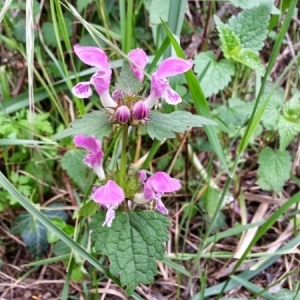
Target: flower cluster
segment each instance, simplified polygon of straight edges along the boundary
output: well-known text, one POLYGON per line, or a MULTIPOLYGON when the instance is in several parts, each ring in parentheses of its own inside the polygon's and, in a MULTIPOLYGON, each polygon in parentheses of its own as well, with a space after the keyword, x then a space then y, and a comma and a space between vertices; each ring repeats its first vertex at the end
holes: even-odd
MULTIPOLYGON (((147 122, 150 110, 157 102, 160 98, 164 99, 167 103, 175 105, 183 101, 180 97, 170 86, 166 77, 174 76, 185 72, 192 68, 192 61, 174 57, 170 57, 161 63, 151 77, 151 86, 149 95, 145 98, 137 95, 138 91, 124 91, 121 89, 117 89, 110 93, 110 87, 112 72, 109 66, 108 56, 100 49, 95 47, 85 47, 78 45, 74 45, 74 51, 81 61, 86 64, 97 68, 97 70, 87 82, 81 82, 74 86, 72 90, 73 94, 79 98, 88 98, 93 94, 91 87, 92 85, 98 94, 103 107, 110 115, 109 119, 112 123, 135 125, 147 122)), ((127 156, 122 154, 121 158, 120 169, 116 172, 112 178, 105 179, 105 173, 103 167, 103 154, 101 142, 93 137, 82 135, 77 135, 74 139, 75 145, 84 149, 88 152, 85 157, 83 162, 95 171, 100 180, 106 180, 104 185, 93 189, 92 199, 108 210, 106 216, 103 226, 111 226, 114 219, 116 209, 128 208, 127 200, 140 204, 144 204, 155 200, 157 210, 164 214, 169 213, 162 201, 162 196, 166 193, 171 193, 181 188, 181 183, 164 172, 158 172, 148 177, 145 170, 140 171, 137 173, 126 175, 127 156), (128 182, 133 179, 133 188, 128 189, 128 182), (124 179, 124 177, 130 178, 130 180, 124 179)), ((144 69, 148 61, 146 53, 141 49, 134 49, 128 55, 130 62, 127 66, 129 71, 131 70, 136 82, 142 83, 144 79, 144 69)), ((123 131, 127 137, 127 126, 124 126, 123 131)), ((127 138, 123 138, 122 143, 126 144, 127 138)))
MULTIPOLYGON (((181 184, 178 180, 171 177, 166 173, 162 172, 158 172, 147 178, 146 170, 141 170, 137 175, 140 184, 132 200, 134 202, 138 204, 143 204, 148 203, 155 199, 156 203, 156 209, 163 214, 167 214, 168 212, 161 200, 164 193, 170 193, 181 189, 181 184)), ((108 180, 105 185, 94 189, 92 197, 94 201, 98 203, 107 210, 105 221, 102 226, 107 225, 106 226, 110 227, 115 216, 115 211, 124 200, 128 198, 125 194, 123 188, 119 186, 114 180, 108 180)), ((103 152, 101 148, 101 142, 92 137, 86 137, 83 135, 74 136, 74 143, 79 147, 83 148, 89 152, 84 158, 83 162, 88 166, 93 169, 101 180, 105 179, 105 176, 103 168, 103 152)))
MULTIPOLYGON (((109 90, 111 79, 112 71, 109 66, 108 58, 104 52, 99 48, 86 46, 74 45, 74 51, 81 61, 88 65, 95 67, 98 69, 91 77, 88 82, 81 82, 74 86, 72 90, 73 94, 79 98, 89 98, 92 94, 91 84, 94 87, 100 98, 102 105, 111 115, 110 121, 117 122, 122 124, 127 123, 134 125, 140 122, 146 122, 151 109, 157 102, 160 98, 164 99, 167 103, 174 105, 180 103, 182 100, 178 94, 171 88, 166 78, 172 76, 183 73, 192 68, 193 64, 192 60, 186 60, 175 57, 168 58, 161 63, 156 71, 151 75, 151 87, 149 96, 144 99, 137 95, 126 95, 123 91, 115 90, 111 95, 109 90), (126 101, 127 98, 134 99, 138 99, 135 101, 126 101)), ((138 48, 131 51, 128 56, 133 63, 129 64, 135 77, 142 83, 144 78, 143 71, 148 61, 147 55, 143 50, 138 48)))

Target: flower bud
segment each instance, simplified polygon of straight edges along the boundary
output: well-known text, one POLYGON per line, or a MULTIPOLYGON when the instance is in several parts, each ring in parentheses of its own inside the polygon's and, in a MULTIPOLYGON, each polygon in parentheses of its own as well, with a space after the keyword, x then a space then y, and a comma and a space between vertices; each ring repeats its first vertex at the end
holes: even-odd
POLYGON ((116 111, 115 116, 117 120, 121 123, 127 123, 129 121, 130 117, 131 116, 130 111, 128 107, 123 105, 124 106, 120 106, 116 111))
POLYGON ((138 172, 138 179, 140 183, 144 183, 146 181, 147 177, 146 171, 145 170, 141 170, 139 171, 138 172))
POLYGON ((134 104, 132 111, 133 118, 137 120, 142 120, 148 117, 150 110, 148 106, 143 102, 145 101, 139 101, 134 104))
POLYGON ((124 96, 123 92, 120 90, 119 89, 115 90, 112 94, 112 98, 115 102, 119 103, 119 102, 124 96))

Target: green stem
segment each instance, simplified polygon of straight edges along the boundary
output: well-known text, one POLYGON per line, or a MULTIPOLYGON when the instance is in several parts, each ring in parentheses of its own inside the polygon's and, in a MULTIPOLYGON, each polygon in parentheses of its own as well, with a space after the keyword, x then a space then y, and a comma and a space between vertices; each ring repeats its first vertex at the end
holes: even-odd
POLYGON ((124 186, 124 182, 127 165, 127 152, 128 134, 128 126, 126 123, 123 128, 122 147, 121 158, 119 174, 119 183, 122 188, 124 186))

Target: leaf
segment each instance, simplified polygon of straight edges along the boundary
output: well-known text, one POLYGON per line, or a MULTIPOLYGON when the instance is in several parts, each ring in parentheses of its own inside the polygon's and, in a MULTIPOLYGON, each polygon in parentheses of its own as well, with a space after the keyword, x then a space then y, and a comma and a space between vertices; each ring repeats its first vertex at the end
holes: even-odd
MULTIPOLYGON (((43 224, 38 221, 30 214, 27 212, 21 214, 17 216, 13 223, 11 231, 15 234, 20 234, 24 242, 28 248, 30 252, 39 257, 46 251, 49 245, 47 239, 47 228, 43 224)), ((49 219, 59 218, 66 222, 68 216, 66 212, 62 210, 45 210, 44 213, 49 219)), ((52 203, 47 207, 57 207, 62 206, 62 203, 52 203)))
POLYGON ((78 13, 82 13, 82 12, 89 4, 93 3, 94 0, 77 0, 76 3, 76 5, 78 13))
POLYGON ((300 105, 299 94, 295 94, 289 101, 285 103, 283 113, 284 114, 279 117, 278 127, 279 131, 280 143, 280 149, 283 150, 287 147, 290 142, 300 131, 300 105))
POLYGON ((197 55, 194 61, 195 65, 194 70, 199 76, 201 74, 209 63, 209 66, 205 74, 200 83, 204 93, 206 97, 208 97, 215 93, 216 93, 226 87, 231 80, 231 78, 234 74, 235 70, 234 63, 227 59, 223 59, 217 62, 214 53, 210 51, 206 52, 203 52, 197 55))
POLYGON ((169 234, 166 228, 170 226, 169 218, 155 211, 132 211, 127 213, 117 212, 111 227, 101 226, 105 218, 105 212, 101 211, 92 217, 92 221, 89 226, 93 230, 92 235, 92 239, 96 251, 101 254, 109 256, 110 262, 110 270, 113 275, 119 275, 122 286, 127 286, 126 291, 128 295, 132 294, 135 288, 139 284, 149 284, 153 282, 157 271, 156 259, 163 260, 165 248, 164 244, 168 239, 169 234))
POLYGON ((86 153, 86 151, 78 149, 72 149, 74 150, 69 150, 64 156, 62 159, 62 167, 67 173, 69 177, 73 179, 76 184, 80 187, 83 192, 86 192, 88 188, 89 189, 91 182, 91 177, 87 175, 91 174, 90 173, 90 168, 87 167, 83 162, 84 157, 86 153))
POLYGON ((138 78, 135 77, 133 72, 129 64, 130 63, 123 61, 123 66, 121 70, 120 75, 117 81, 116 85, 116 89, 118 89, 124 92, 125 94, 132 95, 138 92, 138 91, 141 87, 141 83, 140 83, 138 78))
POLYGON ((226 58, 232 58, 232 56, 236 56, 240 51, 242 47, 241 43, 238 37, 233 31, 233 30, 229 28, 228 24, 226 24, 222 23, 220 19, 215 15, 214 14, 214 18, 221 42, 222 46, 222 50, 226 58))
POLYGON ((163 0, 165 1, 157 0, 150 0, 149 12, 150 18, 150 24, 153 25, 158 25, 161 23, 161 19, 166 22, 168 19, 169 9, 171 0, 163 0))
POLYGON ((106 111, 98 110, 100 111, 95 111, 85 115, 81 118, 71 122, 71 128, 66 129, 62 131, 55 135, 53 139, 58 140, 70 136, 74 136, 79 134, 83 134, 87 136, 93 136, 98 139, 109 134, 112 130, 112 126, 109 120, 109 116, 106 111))
POLYGON ((95 214, 99 208, 99 204, 93 201, 90 201, 85 204, 79 209, 78 214, 79 216, 88 217, 89 217, 95 214))
POLYGON ((16 234, 20 234, 29 251, 35 256, 40 256, 46 251, 48 247, 47 236, 47 231, 46 227, 39 222, 30 214, 26 212, 21 214, 14 220, 12 228, 12 233, 16 234))
POLYGON ((254 51, 247 49, 241 49, 241 50, 236 56, 232 56, 232 59, 245 65, 249 67, 254 70, 256 70, 259 74, 263 76, 265 72, 265 69, 261 62, 260 57, 254 51))
POLYGON ((213 121, 200 116, 191 114, 190 112, 182 111, 176 111, 169 114, 158 113, 156 112, 151 112, 149 117, 150 121, 147 125, 147 129, 149 136, 153 139, 162 140, 165 138, 174 138, 176 133, 183 133, 189 129, 189 127, 202 127, 202 125, 215 125, 217 124, 213 121))
POLYGON ((288 289, 284 288, 283 288, 273 296, 276 296, 276 299, 281 300, 300 300, 300 295, 297 293, 288 289))
POLYGON ((222 120, 224 124, 229 125, 227 124, 231 124, 235 126, 240 127, 245 124, 245 122, 251 115, 251 111, 252 113, 253 106, 251 102, 246 102, 238 98, 230 98, 228 101, 228 105, 222 105, 217 108, 218 118, 222 120))
POLYGON ((268 147, 263 149, 259 155, 258 162, 259 163, 258 174, 259 178, 257 182, 262 189, 269 191, 274 191, 277 195, 284 185, 285 182, 289 177, 292 164, 290 154, 286 151, 278 151, 280 150, 275 151, 268 147))
POLYGON ((272 4, 270 1, 262 3, 258 6, 251 8, 239 13, 237 17, 233 16, 228 20, 229 27, 237 36, 239 39, 243 48, 251 50, 256 54, 263 48, 264 44, 264 40, 266 39, 268 31, 267 29, 269 22, 272 4))

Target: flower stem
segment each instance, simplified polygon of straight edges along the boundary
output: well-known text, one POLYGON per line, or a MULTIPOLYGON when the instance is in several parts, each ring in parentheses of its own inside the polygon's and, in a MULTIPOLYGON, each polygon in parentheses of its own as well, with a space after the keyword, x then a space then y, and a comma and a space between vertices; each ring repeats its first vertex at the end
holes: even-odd
POLYGON ((126 172, 127 164, 127 152, 128 134, 128 126, 127 124, 123 127, 122 146, 121 157, 119 175, 119 183, 122 188, 124 185, 124 181, 126 172))

